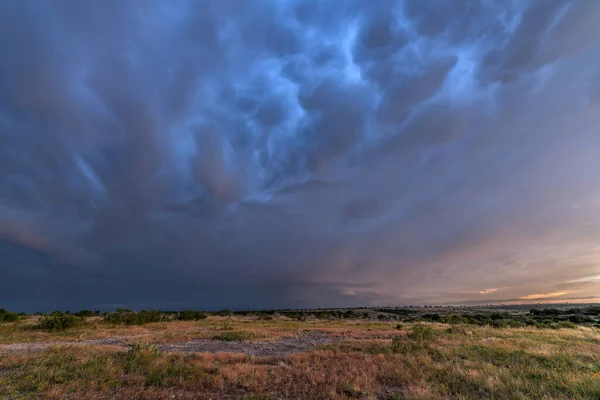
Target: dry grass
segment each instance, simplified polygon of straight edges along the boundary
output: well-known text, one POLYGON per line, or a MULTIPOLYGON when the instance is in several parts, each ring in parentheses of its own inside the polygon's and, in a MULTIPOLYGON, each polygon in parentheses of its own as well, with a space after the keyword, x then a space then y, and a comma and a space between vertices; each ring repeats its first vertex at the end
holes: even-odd
MULTIPOLYGON (((283 320, 260 321, 243 318, 211 317, 199 322, 156 323, 149 326, 120 328, 99 327, 97 332, 101 337, 143 335, 153 342, 171 341, 238 332, 250 332, 272 339, 306 330, 328 332, 345 340, 313 351, 280 358, 255 357, 229 353, 203 354, 163 354, 152 345, 135 347, 128 351, 116 347, 102 346, 58 346, 40 353, 0 357, 0 397, 15 398, 84 399, 143 398, 219 399, 236 398, 261 399, 281 398, 296 399, 468 399, 475 398, 498 399, 600 399, 600 330, 589 328, 554 330, 540 330, 533 328, 511 328, 457 327, 450 329, 444 324, 415 325, 405 324, 402 330, 396 330, 393 323, 373 323, 350 321, 316 321, 302 322, 283 320), (165 331, 173 336, 165 338, 165 331)), ((67 332, 64 337, 73 337, 74 332, 67 332)))
POLYGON ((255 317, 227 317, 211 316, 204 320, 198 321, 180 321, 149 323, 144 325, 127 326, 106 324, 95 318, 88 319, 84 325, 66 330, 55 332, 50 332, 34 329, 36 317, 31 317, 23 322, 6 324, 0 324, 0 345, 12 343, 62 341, 90 340, 114 338, 128 338, 134 341, 143 341, 157 344, 187 341, 198 339, 210 339, 226 331, 240 331, 247 332, 256 340, 275 340, 282 337, 295 335, 301 332, 308 332, 315 331, 328 333, 335 336, 351 338, 367 338, 392 337, 394 333, 390 328, 396 324, 367 321, 330 321, 314 320, 301 322, 284 317, 271 320, 259 320, 255 317))

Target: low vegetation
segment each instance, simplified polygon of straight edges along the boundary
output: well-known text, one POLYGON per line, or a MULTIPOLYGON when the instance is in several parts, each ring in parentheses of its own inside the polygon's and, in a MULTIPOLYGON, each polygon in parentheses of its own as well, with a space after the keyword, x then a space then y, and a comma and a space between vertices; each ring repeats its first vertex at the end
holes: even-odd
POLYGON ((226 331, 213 336, 213 340, 228 341, 243 341, 255 339, 260 336, 253 332, 239 331, 226 331))
POLYGON ((0 308, 0 323, 3 322, 15 322, 19 320, 20 318, 19 314, 7 311, 7 310, 0 308))
POLYGON ((165 312, 121 310, 101 316, 97 313, 53 313, 48 315, 20 317, 0 324, 0 398, 96 399, 100 398, 181 399, 434 399, 600 399, 600 329, 596 328, 598 306, 569 307, 563 306, 539 308, 413 308, 334 310, 300 310, 302 318, 286 315, 285 311, 237 313, 165 312), (297 353, 266 356, 220 352, 220 346, 242 350, 245 346, 264 347, 288 337, 303 338, 311 335, 328 340, 297 353), (196 340, 212 343, 211 353, 167 351, 171 345, 196 340), (23 352, 8 344, 28 341, 42 343, 57 340, 65 343, 23 352), (81 342, 81 338, 120 338, 120 345, 91 343, 81 342))
POLYGON ((46 316, 41 317, 38 321, 36 327, 43 330, 50 331, 60 331, 79 326, 83 324, 83 318, 78 316, 65 313, 58 312, 54 312, 53 314, 46 316))

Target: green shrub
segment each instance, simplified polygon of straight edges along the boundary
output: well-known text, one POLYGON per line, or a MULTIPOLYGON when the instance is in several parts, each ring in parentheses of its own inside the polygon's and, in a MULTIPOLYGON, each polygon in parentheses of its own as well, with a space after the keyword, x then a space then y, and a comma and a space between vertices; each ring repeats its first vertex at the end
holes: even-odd
POLYGON ((436 313, 430 314, 432 313, 422 314, 422 318, 428 321, 437 322, 438 322, 442 321, 442 317, 438 314, 436 313))
POLYGON ((130 347, 125 357, 125 362, 124 369, 126 373, 141 373, 148 374, 153 364, 161 357, 157 346, 152 344, 135 343, 130 345, 130 347))
POLYGON ((329 312, 322 311, 322 312, 313 313, 313 315, 315 318, 324 320, 325 319, 329 319, 331 316, 329 312))
POLYGON ((586 311, 585 309, 585 314, 588 315, 593 315, 600 316, 600 306, 589 306, 586 311))
POLYGON ((403 337, 399 336, 397 336, 393 338, 392 343, 390 348, 393 353, 405 354, 412 350, 413 348, 412 344, 403 337))
POLYGON ((460 325, 452 324, 446 331, 447 334, 456 335, 467 335, 472 334, 472 332, 467 330, 464 325, 460 325))
POLYGON ((269 320, 273 320, 273 318, 272 316, 265 313, 259 313, 257 317, 258 320, 263 321, 269 320))
POLYGON ((376 310, 374 310, 379 312, 393 314, 401 316, 405 316, 407 315, 414 314, 416 311, 403 308, 397 309, 389 309, 381 308, 376 310))
POLYGON ((410 352, 428 349, 431 341, 435 338, 436 334, 434 330, 430 327, 425 325, 415 325, 409 333, 405 337, 397 336, 393 338, 391 346, 391 352, 396 353, 405 354, 410 352))
POLYGON ((559 328, 565 328, 572 329, 577 327, 578 326, 574 323, 570 321, 562 321, 555 323, 556 327, 559 328))
POLYGON ((20 316, 16 313, 10 312, 4 309, 0 309, 0 322, 15 322, 19 320, 20 316))
POLYGON ((218 316, 232 316, 233 314, 231 310, 227 309, 223 309, 221 310, 216 312, 215 314, 218 316))
POLYGON ((152 357, 157 357, 159 354, 158 346, 154 344, 142 343, 134 343, 130 345, 128 352, 128 357, 136 357, 140 355, 148 355, 152 357))
POLYGON ((212 340, 229 341, 240 341, 251 340, 257 338, 257 336, 255 333, 244 331, 228 331, 215 335, 212 340))
POLYGON ((142 325, 148 323, 167 321, 172 320, 171 316, 164 312, 155 310, 151 311, 141 310, 143 311, 136 312, 128 310, 119 310, 114 313, 109 313, 104 315, 104 321, 112 324, 131 325, 142 325))
POLYGON ((207 317, 206 313, 200 311, 190 310, 185 310, 178 313, 177 314, 176 319, 178 320, 189 321, 196 321, 205 319, 207 317))
POLYGON ((73 314, 74 315, 81 317, 92 317, 96 315, 93 311, 89 310, 82 310, 78 312, 73 314))
POLYGON ((39 319, 36 326, 38 329, 42 329, 48 331, 56 331, 63 330, 75 327, 81 325, 83 322, 83 318, 77 316, 59 312, 55 312, 49 316, 45 316, 39 319))
POLYGON ((406 336, 410 339, 416 341, 425 343, 428 342, 435 337, 435 331, 431 327, 424 325, 415 325, 412 329, 412 331, 406 336))

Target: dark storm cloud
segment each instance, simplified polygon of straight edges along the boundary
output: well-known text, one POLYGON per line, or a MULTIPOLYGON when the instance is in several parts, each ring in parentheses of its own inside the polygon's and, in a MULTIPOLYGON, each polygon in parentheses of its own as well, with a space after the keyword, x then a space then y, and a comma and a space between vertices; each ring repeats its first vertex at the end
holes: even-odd
POLYGON ((0 302, 15 308, 63 307, 69 309, 119 303, 132 307, 286 307, 448 301, 486 301, 487 292, 498 298, 590 297, 598 287, 584 279, 598 275, 599 190, 598 75, 600 64, 599 5, 593 1, 496 2, 346 1, 323 2, 155 1, 57 1, 7 1, 0 4, 0 251, 1 263, 0 302))

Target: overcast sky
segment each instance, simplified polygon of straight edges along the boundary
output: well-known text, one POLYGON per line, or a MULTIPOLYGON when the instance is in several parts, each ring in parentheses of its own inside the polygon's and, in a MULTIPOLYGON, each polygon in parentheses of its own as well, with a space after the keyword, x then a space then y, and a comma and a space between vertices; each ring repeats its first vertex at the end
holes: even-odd
POLYGON ((600 289, 600 0, 306 1, 3 0, 0 7, 0 307, 18 310, 141 308, 264 308, 488 302, 599 301, 600 289))

